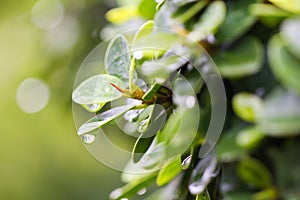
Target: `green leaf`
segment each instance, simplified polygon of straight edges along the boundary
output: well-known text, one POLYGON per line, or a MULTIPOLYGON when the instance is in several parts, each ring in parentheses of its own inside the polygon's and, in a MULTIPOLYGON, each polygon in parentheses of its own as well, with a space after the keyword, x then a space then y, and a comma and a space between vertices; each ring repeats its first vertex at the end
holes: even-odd
POLYGON ((176 176, 182 171, 181 158, 180 156, 179 156, 175 158, 166 162, 163 166, 159 172, 158 176, 157 177, 156 182, 158 186, 162 186, 168 183, 176 176))
POLYGON ((133 18, 139 16, 139 14, 138 10, 135 6, 129 5, 131 6, 125 6, 112 9, 108 11, 105 15, 106 19, 110 22, 114 24, 121 24, 128 21, 133 18))
POLYGON ((266 100, 260 116, 257 121, 258 126, 265 134, 278 137, 283 137, 291 135, 298 135, 300 132, 300 122, 299 124, 300 118, 300 97, 295 94, 295 93, 283 91, 281 90, 277 90, 269 96, 266 100))
POLYGON ((100 110, 101 110, 101 108, 107 103, 105 102, 103 103, 88 104, 82 104, 82 105, 87 111, 92 112, 96 112, 100 110))
POLYGON ((248 37, 232 47, 231 49, 225 50, 221 50, 217 52, 212 56, 214 61, 219 69, 222 77, 231 78, 238 78, 251 75, 257 73, 262 68, 263 60, 263 48, 259 40, 255 38, 248 37))
POLYGON ((224 23, 219 27, 219 31, 216 35, 216 39, 221 43, 236 40, 249 30, 252 27, 256 20, 254 16, 249 13, 248 8, 252 3, 257 3, 257 0, 248 0, 246 1, 240 1, 228 2, 227 7, 227 12, 224 23))
POLYGON ((82 125, 80 127, 77 132, 79 136, 90 132, 99 128, 100 128, 115 119, 122 115, 129 110, 135 107, 135 105, 124 105, 126 106, 121 106, 113 108, 97 115, 86 122, 82 125))
MULTIPOLYGON (((146 108, 138 117, 136 123, 138 123, 138 131, 143 134, 139 137, 148 138, 152 137, 163 127, 167 117, 167 114, 163 107, 157 104, 153 105, 151 105, 146 108)), ((140 159, 135 156, 134 157, 135 149, 134 147, 132 154, 134 159, 132 160, 136 162, 140 159)), ((139 139, 136 142, 135 147, 137 146, 139 139)))
POLYGON ((300 59, 300 41, 297 33, 299 33, 300 31, 300 17, 296 18, 290 18, 284 21, 280 29, 282 38, 287 45, 286 47, 299 59, 300 59))
POLYGON ((211 200, 210 194, 209 193, 207 189, 205 189, 205 191, 200 194, 197 195, 196 200, 211 200))
POLYGON ((272 180, 271 175, 268 169, 259 161, 253 158, 248 158, 239 162, 236 169, 239 176, 244 182, 254 187, 259 188, 266 188, 272 186, 272 180))
POLYGON ((236 143, 240 146, 246 149, 252 149, 258 145, 264 137, 264 134, 256 127, 251 127, 243 129, 242 130, 238 132, 238 134, 236 138, 236 143))
POLYGON ((134 38, 132 44, 133 42, 133 47, 135 42, 135 41, 140 39, 141 38, 150 34, 153 30, 154 26, 154 21, 152 20, 150 20, 146 22, 138 29, 139 30, 135 33, 134 38))
POLYGON ((182 23, 184 23, 188 21, 190 19, 195 15, 201 11, 208 3, 208 0, 201 0, 196 3, 190 8, 183 13, 183 14, 176 18, 176 20, 182 23))
POLYGON ((284 42, 282 40, 279 35, 274 35, 271 39, 268 46, 268 56, 270 63, 271 68, 273 73, 278 80, 286 87, 295 91, 299 94, 300 94, 300 78, 299 80, 300 74, 300 59, 298 59, 291 54, 287 49, 284 42))
POLYGON ((238 93, 233 97, 232 104, 233 109, 236 114, 242 119, 248 122, 253 122, 257 120, 257 118, 261 112, 262 110, 263 102, 261 98, 253 94, 249 93, 238 93))
POLYGON ((289 1, 285 0, 268 0, 277 6, 290 12, 297 13, 295 14, 300 14, 300 1, 298 0, 287 0, 289 1))
POLYGON ((146 92, 142 98, 142 99, 146 101, 150 100, 155 96, 157 92, 162 86, 160 84, 156 83, 155 82, 147 92, 146 92))
POLYGON ((146 169, 151 169, 155 167, 160 165, 161 163, 165 158, 164 143, 158 143, 157 138, 155 137, 150 146, 138 163, 140 166, 146 169))
POLYGON ((146 19, 153 19, 154 16, 156 12, 156 1, 154 0, 141 0, 141 1, 138 7, 139 13, 140 15, 146 19))
POLYGON ((83 105, 90 104, 105 103, 119 98, 123 95, 121 93, 113 87, 110 83, 112 83, 120 87, 120 88, 124 88, 124 86, 123 82, 119 79, 117 77, 105 74, 100 74, 102 75, 96 75, 89 78, 82 82, 73 92, 72 97, 73 101, 79 104, 85 104, 83 105))
POLYGON ((249 12, 254 16, 258 17, 262 23, 273 28, 277 26, 283 19, 290 16, 292 14, 275 6, 271 4, 260 3, 256 3, 249 6, 249 12))
POLYGON ((106 69, 109 74, 114 75, 125 81, 129 80, 129 72, 131 63, 130 56, 129 47, 128 43, 126 39, 123 35, 118 35, 114 38, 113 38, 107 48, 105 58, 105 63, 106 69))
POLYGON ((148 61, 144 62, 141 67, 141 72, 142 70, 143 74, 150 78, 152 78, 156 80, 160 80, 156 82, 162 83, 167 79, 168 79, 171 73, 175 71, 187 62, 190 57, 190 54, 189 49, 180 45, 176 45, 178 46, 174 46, 166 52, 164 56, 156 60, 148 61))
POLYGON ((204 39, 211 34, 215 34, 217 30, 220 25, 221 25, 225 18, 226 12, 226 6, 224 2, 222 1, 213 1, 208 7, 200 18, 199 22, 195 23, 193 30, 191 33, 189 33, 188 37, 192 39, 192 40, 199 41, 204 39))
MULTIPOLYGON (((216 153, 218 160, 225 162, 232 162, 237 160, 247 155, 247 153, 246 149, 241 146, 237 143, 237 137, 239 130, 235 130, 238 128, 234 128, 236 129, 230 130, 228 131, 223 134, 223 136, 218 143, 218 144, 216 147, 216 153)), ((235 124, 235 127, 237 127, 237 124, 235 124)))
POLYGON ((135 181, 133 181, 126 185, 111 192, 110 197, 112 199, 117 200, 121 200, 124 198, 128 198, 135 195, 142 189, 148 186, 156 178, 156 174, 152 174, 150 175, 135 181))

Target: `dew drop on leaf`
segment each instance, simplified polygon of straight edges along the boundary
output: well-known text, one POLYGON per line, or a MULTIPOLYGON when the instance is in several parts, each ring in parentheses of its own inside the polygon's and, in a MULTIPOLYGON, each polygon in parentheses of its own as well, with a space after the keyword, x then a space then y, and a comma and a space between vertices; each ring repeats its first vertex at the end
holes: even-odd
POLYGON ((188 168, 190 165, 192 157, 190 154, 189 156, 182 161, 182 169, 184 170, 188 169, 188 168))
POLYGON ((94 104, 87 104, 86 106, 92 111, 97 111, 100 107, 100 103, 96 103, 94 104))
POLYGON ((136 193, 141 196, 142 195, 144 195, 147 191, 147 189, 145 188, 143 188, 136 193))
POLYGON ((87 134, 80 136, 80 139, 86 144, 92 144, 95 140, 95 136, 90 134, 87 134))

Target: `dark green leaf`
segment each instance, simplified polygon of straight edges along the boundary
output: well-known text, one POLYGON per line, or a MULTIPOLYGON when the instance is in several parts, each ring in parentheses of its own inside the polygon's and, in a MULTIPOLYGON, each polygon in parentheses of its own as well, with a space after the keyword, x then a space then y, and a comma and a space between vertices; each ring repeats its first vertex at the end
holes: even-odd
POLYGON ((234 40, 236 40, 242 35, 248 31, 255 22, 255 17, 249 13, 248 8, 252 3, 257 3, 257 0, 248 0, 246 1, 228 1, 227 6, 227 14, 224 22, 220 27, 218 32, 216 35, 217 40, 222 43, 234 40))
POLYGON ((212 56, 214 61, 219 69, 222 76, 228 78, 238 78, 251 75, 257 73, 261 69, 263 62, 263 48, 259 40, 255 38, 246 38, 234 46, 230 49, 226 50, 221 50, 212 56))
POLYGON ((257 160, 253 158, 248 158, 239 162, 237 166, 237 173, 242 180, 248 184, 254 187, 259 188, 266 188, 272 186, 272 180, 271 175, 269 171, 262 163, 257 160))
POLYGON ((199 41, 204 39, 211 34, 215 34, 217 30, 220 25, 221 25, 225 18, 226 12, 226 7, 224 2, 222 1, 215 1, 210 4, 201 17, 200 16, 199 22, 195 23, 194 27, 192 32, 189 33, 188 38, 189 36, 192 40, 199 41))

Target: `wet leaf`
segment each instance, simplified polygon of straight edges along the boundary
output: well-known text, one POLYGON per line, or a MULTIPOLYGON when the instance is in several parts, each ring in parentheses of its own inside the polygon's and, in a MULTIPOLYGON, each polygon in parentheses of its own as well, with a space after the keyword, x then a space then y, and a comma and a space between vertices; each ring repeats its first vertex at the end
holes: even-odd
POLYGON ((156 174, 155 173, 150 175, 135 181, 133 181, 124 186, 120 188, 116 189, 110 193, 110 198, 114 200, 122 200, 122 198, 128 198, 135 195, 142 189, 148 186, 156 178, 156 174))
POLYGON ((208 3, 208 0, 201 0, 203 1, 199 1, 195 3, 192 7, 187 10, 182 14, 178 17, 177 16, 176 21, 178 21, 182 23, 184 23, 188 21, 190 19, 195 15, 201 11, 208 3))
POLYGON ((284 42, 282 40, 279 36, 280 35, 274 35, 268 45, 268 55, 272 71, 275 76, 284 86, 293 90, 300 94, 300 66, 299 68, 300 63, 300 59, 298 59, 291 54, 287 49, 284 42))
POLYGON ((85 105, 90 104, 105 103, 119 98, 123 95, 119 91, 114 88, 111 84, 112 83, 120 87, 121 88, 125 87, 124 86, 123 82, 119 79, 117 77, 105 74, 100 74, 102 75, 96 75, 89 78, 82 82, 73 92, 72 97, 73 101, 79 104, 83 104, 85 105))
POLYGON ((129 72, 131 63, 130 56, 129 48, 127 40, 123 35, 117 35, 116 37, 112 39, 108 47, 107 48, 105 58, 105 63, 106 69, 109 74, 114 75, 125 81, 129 80, 129 72))
POLYGON ((189 33, 188 38, 189 36, 192 40, 199 41, 204 39, 211 34, 213 34, 217 32, 219 26, 221 25, 225 18, 226 12, 226 7, 224 2, 222 1, 215 1, 211 3, 200 18, 198 22, 194 24, 194 26, 193 31, 189 33))
POLYGON ((125 113, 129 110, 135 107, 135 105, 124 105, 126 106, 122 106, 116 107, 101 113, 92 118, 86 122, 82 125, 80 127, 77 132, 79 136, 90 132, 96 129, 100 128, 105 125, 117 118, 125 113))
POLYGON ((259 40, 255 38, 248 37, 232 47, 231 49, 225 50, 221 50, 212 56, 214 61, 219 69, 222 77, 231 78, 238 78, 251 75, 257 73, 262 68, 263 60, 263 48, 259 40))
POLYGON ((246 183, 254 187, 259 188, 266 188, 272 186, 272 180, 271 175, 268 169, 259 161, 253 158, 248 158, 239 162, 237 166, 237 173, 242 180, 246 183))
POLYGON ((168 161, 164 164, 159 172, 158 176, 157 177, 156 182, 158 186, 162 186, 168 183, 176 176, 182 171, 181 161, 181 157, 179 156, 175 158, 168 161))
POLYGON ((261 112, 262 110, 263 102, 261 98, 253 94, 249 93, 238 93, 233 97, 232 104, 233 109, 236 114, 242 119, 249 122, 253 122, 257 120, 257 118, 261 112))

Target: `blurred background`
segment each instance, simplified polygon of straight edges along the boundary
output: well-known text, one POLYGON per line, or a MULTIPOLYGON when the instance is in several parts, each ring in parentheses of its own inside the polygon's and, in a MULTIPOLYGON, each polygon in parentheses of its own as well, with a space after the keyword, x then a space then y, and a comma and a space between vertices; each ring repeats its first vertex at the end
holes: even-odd
POLYGON ((1 123, 0 128, 0 199, 15 200, 42 200, 64 200, 68 199, 79 200, 107 199, 109 192, 121 184, 118 172, 108 168, 97 161, 88 153, 77 136, 72 116, 71 99, 71 94, 76 73, 85 57, 95 46, 101 42, 99 32, 105 23, 104 12, 115 5, 112 1, 90 0, 78 0, 74 1, 68 0, 26 0, 22 1, 12 0, 2 0, 0 8, 0 67, 1 71, 0 86, 1 95, 0 102, 1 123))

